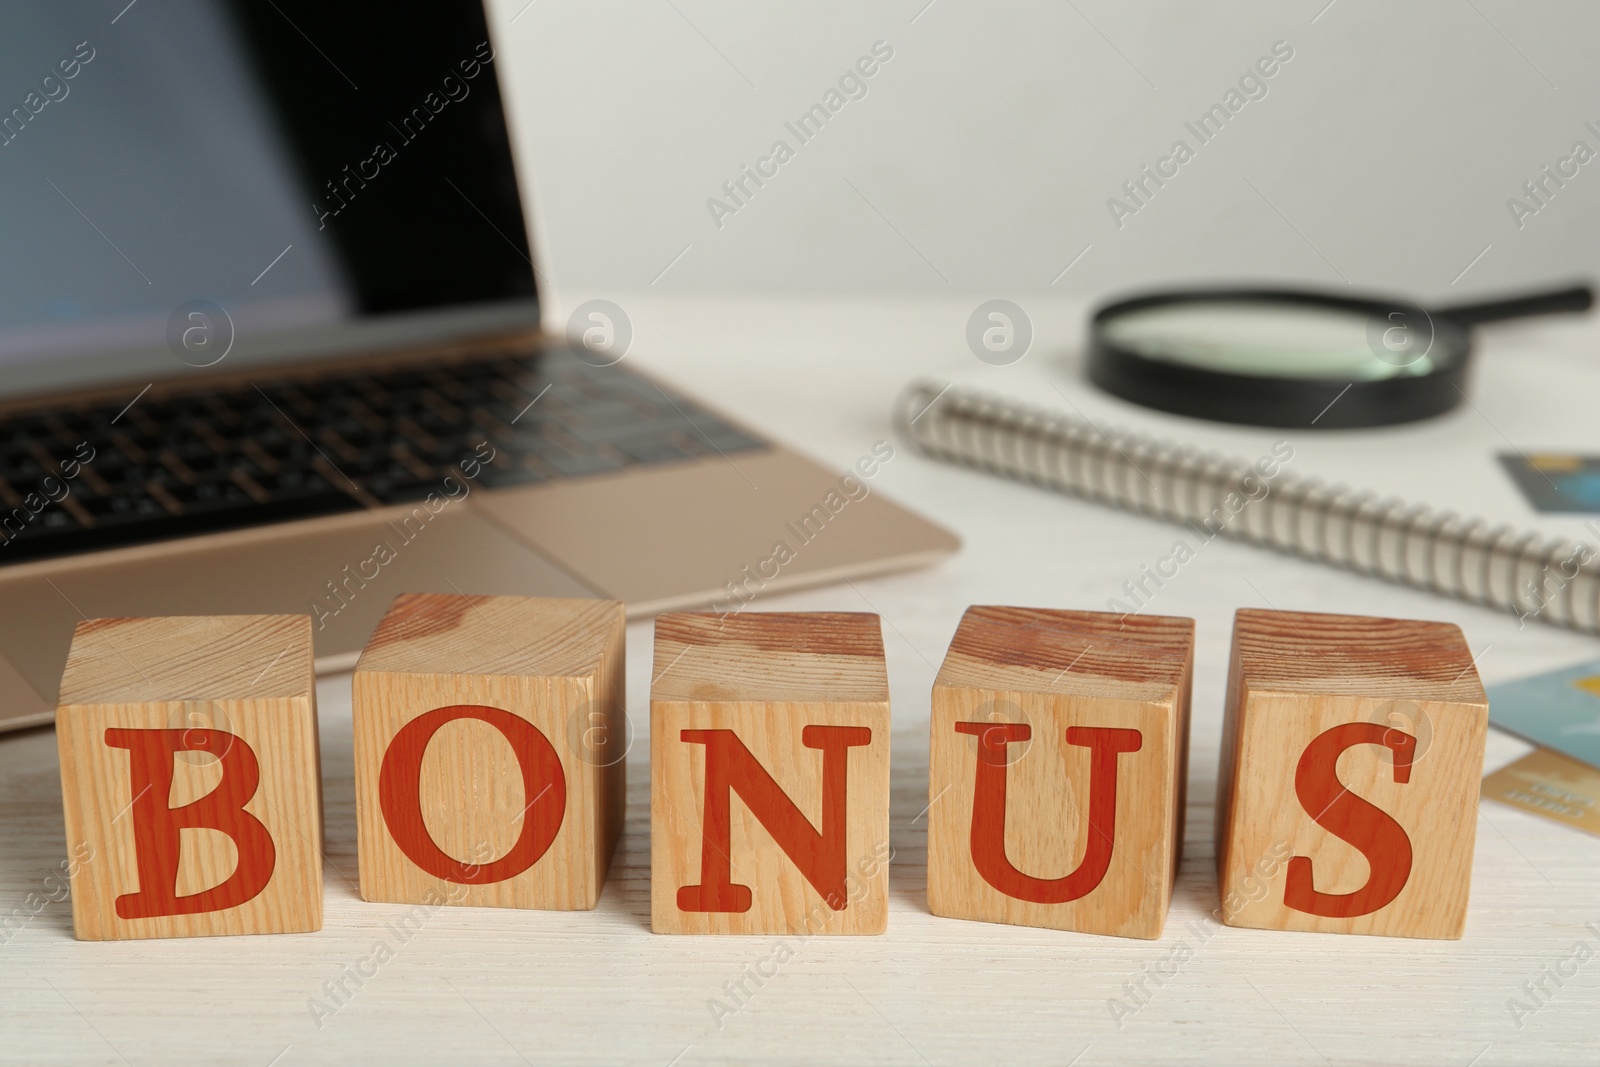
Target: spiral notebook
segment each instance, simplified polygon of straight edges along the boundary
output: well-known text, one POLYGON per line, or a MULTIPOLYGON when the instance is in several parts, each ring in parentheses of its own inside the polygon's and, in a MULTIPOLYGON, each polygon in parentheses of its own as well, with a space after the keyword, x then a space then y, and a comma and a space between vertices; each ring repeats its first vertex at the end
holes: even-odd
POLYGON ((1474 403, 1455 422, 1333 434, 1184 424, 1198 439, 1256 459, 1235 459, 1205 447, 1174 444, 1153 434, 1117 428, 1083 410, 1092 401, 1047 378, 1009 379, 1010 392, 938 381, 914 381, 901 395, 896 414, 901 431, 925 454, 1187 526, 1206 537, 1221 535, 1584 632, 1600 634, 1600 532, 1569 518, 1540 530, 1475 515, 1472 503, 1489 503, 1488 514, 1527 519, 1512 485, 1494 470, 1491 429, 1473 423, 1474 403), (1338 484, 1340 468, 1381 474, 1382 487, 1338 484))

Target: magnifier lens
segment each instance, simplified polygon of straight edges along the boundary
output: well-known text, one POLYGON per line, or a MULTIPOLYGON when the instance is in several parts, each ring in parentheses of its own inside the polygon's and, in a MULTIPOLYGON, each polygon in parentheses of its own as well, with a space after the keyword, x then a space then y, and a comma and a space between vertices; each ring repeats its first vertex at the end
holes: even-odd
POLYGON ((1360 382, 1429 375, 1438 370, 1441 351, 1433 351, 1433 321, 1419 308, 1398 304, 1390 311, 1366 312, 1354 309, 1268 302, 1244 299, 1184 302, 1135 308, 1102 323, 1105 339, 1144 358, 1216 372, 1259 377, 1360 382))

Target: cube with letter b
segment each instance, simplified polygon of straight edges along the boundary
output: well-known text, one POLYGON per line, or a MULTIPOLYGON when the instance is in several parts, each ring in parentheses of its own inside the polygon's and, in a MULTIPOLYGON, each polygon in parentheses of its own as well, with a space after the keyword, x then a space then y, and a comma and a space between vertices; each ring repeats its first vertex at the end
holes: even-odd
POLYGON ((628 740, 624 708, 624 611, 620 601, 410 594, 397 597, 363 650, 352 680, 360 894, 368 901, 570 910, 596 907, 622 825, 628 740))
POLYGON ((1454 624, 1366 617, 1244 609, 1236 613, 1218 788, 1217 857, 1223 921, 1235 926, 1431 938, 1460 938, 1465 923, 1487 723, 1487 701, 1464 636, 1454 624))
POLYGON ((674 613, 656 619, 651 705, 652 828, 651 897, 652 929, 658 933, 786 934, 874 934, 886 930, 890 721, 886 670, 878 615, 856 613, 674 613))
POLYGON ((1161 936, 1181 853, 1195 622, 1185 618, 975 605, 965 613, 936 679, 932 696, 928 825, 928 904, 940 916, 1152 939, 1161 936))
POLYGON ((73 862, 71 885, 75 935, 86 940, 315 931, 322 919, 322 815, 310 617, 299 615, 96 618, 76 627, 60 690, 57 727, 66 831, 73 862))

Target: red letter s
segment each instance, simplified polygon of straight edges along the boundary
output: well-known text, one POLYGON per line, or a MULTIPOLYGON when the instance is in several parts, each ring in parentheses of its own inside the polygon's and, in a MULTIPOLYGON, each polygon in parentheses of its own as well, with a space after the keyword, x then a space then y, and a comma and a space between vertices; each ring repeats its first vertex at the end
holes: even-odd
POLYGON ((1412 846, 1403 828, 1387 813, 1354 794, 1339 782, 1336 770, 1337 759, 1347 749, 1360 744, 1384 745, 1392 751, 1395 783, 1409 783, 1417 738, 1382 724, 1363 722, 1338 725, 1320 734, 1305 748, 1296 770, 1296 793, 1300 803, 1317 824, 1361 851, 1370 865, 1369 879, 1362 888, 1347 894, 1332 894, 1315 891, 1310 857, 1293 856, 1288 863, 1284 900, 1287 907, 1310 914, 1335 918, 1350 918, 1375 912, 1393 901, 1407 883, 1412 863, 1412 846))

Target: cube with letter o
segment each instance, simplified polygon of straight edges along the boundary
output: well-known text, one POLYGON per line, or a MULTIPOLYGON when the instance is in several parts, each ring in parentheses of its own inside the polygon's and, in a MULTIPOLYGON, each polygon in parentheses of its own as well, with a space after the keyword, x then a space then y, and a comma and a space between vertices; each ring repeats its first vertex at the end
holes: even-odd
POLYGON ((596 907, 622 825, 628 734, 624 711, 624 612, 617 601, 418 594, 398 596, 363 650, 352 680, 360 891, 367 901, 568 910, 596 907))

